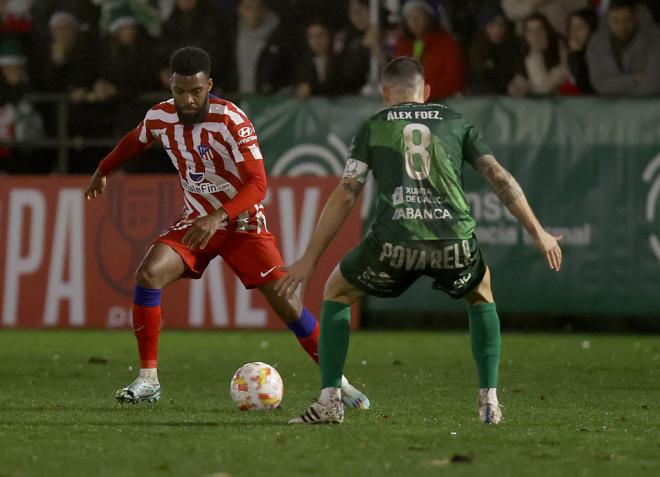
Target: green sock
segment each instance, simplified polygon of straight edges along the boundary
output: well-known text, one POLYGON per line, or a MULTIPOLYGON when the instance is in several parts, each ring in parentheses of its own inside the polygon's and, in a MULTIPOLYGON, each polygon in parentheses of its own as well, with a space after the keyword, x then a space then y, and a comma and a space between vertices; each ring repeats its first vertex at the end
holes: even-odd
POLYGON ((340 388, 343 369, 348 351, 350 328, 350 306, 334 301, 323 301, 320 319, 320 332, 318 348, 319 352, 319 360, 322 382, 322 389, 328 387, 340 388))
POLYGON ((498 376, 501 341, 500 334, 500 325, 495 303, 490 303, 468 307, 469 328, 472 346, 473 355, 476 363, 480 388, 496 388, 498 383, 498 376))

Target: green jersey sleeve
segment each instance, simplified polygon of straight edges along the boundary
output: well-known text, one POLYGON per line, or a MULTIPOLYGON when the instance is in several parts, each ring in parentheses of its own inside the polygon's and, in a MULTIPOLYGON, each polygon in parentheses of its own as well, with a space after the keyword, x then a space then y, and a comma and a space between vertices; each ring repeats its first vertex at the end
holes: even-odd
POLYGON ((369 170, 371 167, 371 160, 369 142, 370 144, 370 126, 368 120, 362 126, 353 139, 349 148, 349 154, 343 174, 343 178, 349 178, 357 180, 362 183, 366 181, 369 170))
POLYGON ((479 157, 486 154, 493 154, 492 149, 488 146, 480 132, 475 127, 470 124, 466 123, 464 131, 465 131, 463 139, 463 159, 474 166, 474 161, 479 157))

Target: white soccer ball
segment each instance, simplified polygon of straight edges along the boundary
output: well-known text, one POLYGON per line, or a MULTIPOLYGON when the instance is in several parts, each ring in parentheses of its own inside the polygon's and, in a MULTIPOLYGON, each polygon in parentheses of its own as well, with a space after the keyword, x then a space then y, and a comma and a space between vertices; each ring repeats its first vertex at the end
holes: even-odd
POLYGON ((243 411, 250 410, 271 410, 276 408, 280 403, 283 397, 284 388, 282 379, 276 369, 266 363, 260 362, 252 362, 244 365, 235 372, 231 381, 230 390, 232 399, 239 409, 243 411))

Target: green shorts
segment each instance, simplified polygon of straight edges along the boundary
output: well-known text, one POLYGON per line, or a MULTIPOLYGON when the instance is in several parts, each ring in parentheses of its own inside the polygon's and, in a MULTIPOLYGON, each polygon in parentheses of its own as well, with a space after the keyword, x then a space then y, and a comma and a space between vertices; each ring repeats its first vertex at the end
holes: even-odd
POLYGON ((486 270, 486 266, 476 238, 465 240, 411 241, 397 243, 379 240, 370 233, 361 243, 347 254, 340 264, 341 273, 349 283, 370 295, 380 297, 395 297, 400 295, 414 283, 420 276, 428 276, 434 279, 433 288, 443 291, 453 298, 459 298, 475 288, 482 280, 486 270))

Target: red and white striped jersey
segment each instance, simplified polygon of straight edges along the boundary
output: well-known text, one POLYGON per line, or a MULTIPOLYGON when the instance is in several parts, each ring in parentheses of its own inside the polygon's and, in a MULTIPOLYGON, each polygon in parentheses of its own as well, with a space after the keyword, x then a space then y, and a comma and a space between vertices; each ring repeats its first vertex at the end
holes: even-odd
MULTIPOLYGON (((160 140, 178 173, 185 200, 184 218, 193 218, 205 215, 221 207, 233 198, 244 185, 237 168, 237 164, 247 161, 257 161, 263 159, 254 127, 243 111, 233 103, 211 95, 209 99, 210 107, 209 112, 202 122, 191 125, 185 125, 179 120, 173 99, 157 104, 150 109, 135 131, 140 142, 146 146, 155 140, 160 140)), ((240 212, 230 225, 237 230, 263 232, 267 230, 263 204, 258 203, 246 211, 240 212)))

